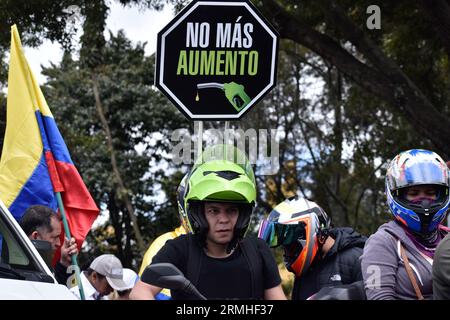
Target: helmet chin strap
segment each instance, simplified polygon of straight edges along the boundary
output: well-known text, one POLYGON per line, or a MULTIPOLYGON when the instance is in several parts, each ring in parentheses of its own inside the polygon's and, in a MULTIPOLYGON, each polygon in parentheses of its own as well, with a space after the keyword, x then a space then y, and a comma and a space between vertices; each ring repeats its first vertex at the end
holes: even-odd
POLYGON ((329 232, 328 228, 323 228, 325 229, 320 230, 318 236, 318 240, 319 248, 321 248, 322 247, 329 236, 329 232))
MULTIPOLYGON (((425 217, 421 217, 421 221, 423 219, 422 224, 422 229, 420 233, 415 233, 421 241, 425 244, 435 242, 438 231, 438 228, 430 232, 428 230, 429 225, 435 213, 434 211, 433 214, 430 216, 431 213, 425 213, 425 217)), ((420 205, 425 212, 431 210, 431 206, 433 202, 427 199, 423 200, 422 201, 420 205)))
POLYGON ((227 254, 231 253, 236 248, 239 241, 242 237, 241 232, 242 234, 242 229, 235 227, 233 231, 233 237, 229 243, 228 242, 227 251, 226 249, 227 254))
POLYGON ((425 245, 432 243, 435 241, 438 234, 438 228, 430 232, 428 232, 428 223, 422 223, 421 229, 421 233, 413 230, 409 228, 399 221, 395 220, 398 223, 405 228, 412 234, 416 237, 419 242, 425 245))
POLYGON ((229 254, 236 248, 238 241, 238 237, 236 236, 234 236, 232 240, 229 243, 227 247, 226 253, 229 254))
POLYGON ((319 260, 322 258, 323 252, 322 254, 322 249, 325 243, 329 236, 328 228, 320 231, 317 238, 318 244, 318 253, 314 259, 315 260, 319 260))
POLYGON ((243 238, 246 230, 248 227, 249 220, 252 212, 252 207, 244 206, 246 205, 241 205, 239 209, 239 216, 233 231, 233 237, 229 243, 227 247, 227 254, 231 253, 237 246, 239 240, 243 238))
POLYGON ((329 236, 321 235, 318 237, 318 241, 319 247, 320 248, 324 245, 326 240, 328 237, 329 236))

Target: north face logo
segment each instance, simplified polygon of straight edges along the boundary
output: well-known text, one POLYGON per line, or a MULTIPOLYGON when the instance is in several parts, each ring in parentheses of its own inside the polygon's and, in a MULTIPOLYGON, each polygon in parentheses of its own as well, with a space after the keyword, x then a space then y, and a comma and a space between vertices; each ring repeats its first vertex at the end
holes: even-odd
POLYGON ((340 274, 336 274, 334 275, 329 279, 332 281, 341 281, 341 277, 340 274))

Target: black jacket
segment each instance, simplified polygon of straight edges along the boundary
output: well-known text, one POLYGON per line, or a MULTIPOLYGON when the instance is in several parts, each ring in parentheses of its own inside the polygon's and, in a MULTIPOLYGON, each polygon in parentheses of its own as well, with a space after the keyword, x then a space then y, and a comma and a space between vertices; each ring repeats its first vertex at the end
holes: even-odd
POLYGON ((69 269, 63 265, 60 261, 58 261, 55 266, 54 271, 54 275, 58 283, 61 284, 68 286, 67 281, 71 273, 67 273, 67 269, 69 269))
POLYGON ((367 238, 359 234, 351 228, 335 228, 330 230, 330 236, 335 239, 335 243, 324 258, 316 257, 315 261, 303 276, 295 278, 292 296, 292 300, 304 300, 308 298, 325 286, 332 286, 352 283, 356 281, 362 280, 361 266, 359 258, 362 254, 365 242, 367 238))

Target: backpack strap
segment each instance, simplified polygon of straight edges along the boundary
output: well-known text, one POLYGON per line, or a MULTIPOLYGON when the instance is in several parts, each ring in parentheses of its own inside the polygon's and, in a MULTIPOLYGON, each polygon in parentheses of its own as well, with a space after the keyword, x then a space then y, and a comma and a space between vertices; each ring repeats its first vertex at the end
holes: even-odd
POLYGON ((251 276, 252 290, 252 296, 256 299, 260 298, 264 298, 263 277, 263 264, 262 258, 259 252, 258 243, 256 238, 252 237, 247 237, 239 242, 241 248, 244 256, 248 264, 251 276))
POLYGON ((419 300, 424 300, 424 298, 421 292, 416 279, 414 275, 413 271, 406 253, 406 250, 403 245, 402 242, 397 235, 392 232, 388 230, 385 231, 392 236, 397 241, 400 251, 400 256, 404 263, 405 269, 418 299, 419 300))
POLYGON ((197 287, 199 279, 202 260, 203 255, 202 254, 202 250, 198 243, 192 234, 187 234, 188 240, 188 254, 187 265, 186 278, 189 279, 191 283, 197 287))
POLYGON ((409 278, 412 284, 418 300, 424 300, 424 298, 421 292, 413 273, 412 269, 410 265, 409 260, 405 251, 405 249, 401 243, 400 241, 400 248, 401 256, 404 261, 405 268, 407 272, 409 278))

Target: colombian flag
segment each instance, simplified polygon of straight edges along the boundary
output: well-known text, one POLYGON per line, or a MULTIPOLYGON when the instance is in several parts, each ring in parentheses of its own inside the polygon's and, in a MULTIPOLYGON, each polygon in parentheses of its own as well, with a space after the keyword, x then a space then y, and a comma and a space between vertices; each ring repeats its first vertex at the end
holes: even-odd
POLYGON ((58 207, 55 192, 61 192, 67 218, 72 236, 76 238, 79 249, 99 212, 99 210, 83 182, 81 177, 72 161, 68 150, 37 82, 24 55, 17 28, 14 24, 11 29, 11 48, 8 80, 7 115, 6 130, 0 164, 0 198, 9 209, 16 219, 20 219, 26 209, 32 205, 39 204, 48 206, 56 211, 58 207))

